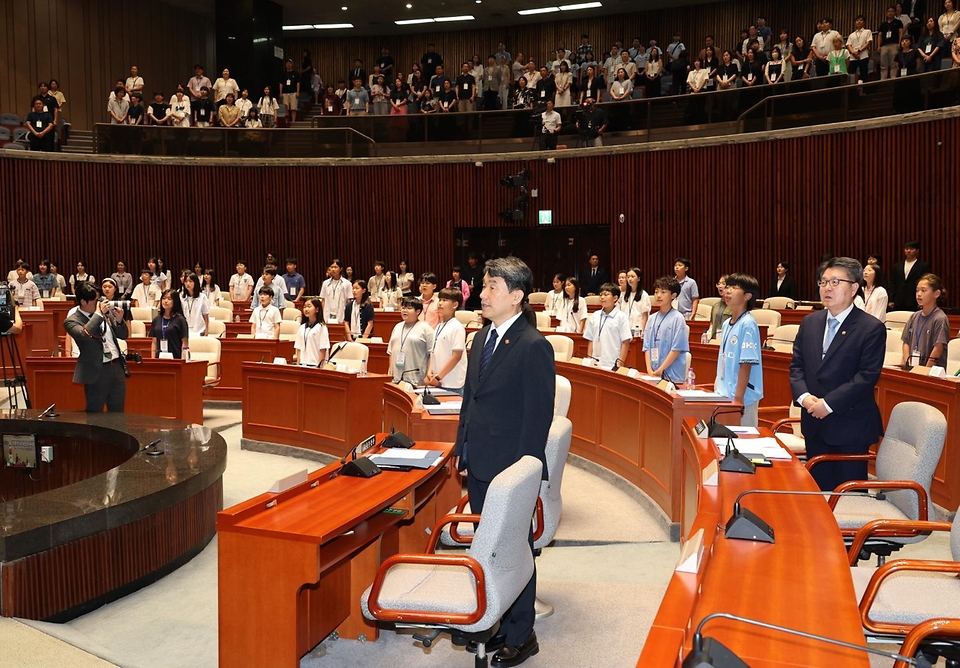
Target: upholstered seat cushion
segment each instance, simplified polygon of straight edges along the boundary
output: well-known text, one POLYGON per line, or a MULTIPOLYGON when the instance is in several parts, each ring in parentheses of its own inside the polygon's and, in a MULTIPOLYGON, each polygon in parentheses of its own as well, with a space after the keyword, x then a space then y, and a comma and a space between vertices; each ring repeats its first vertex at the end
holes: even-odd
MULTIPOLYGON (((846 496, 839 499, 835 511, 837 521, 841 529, 858 529, 871 520, 883 518, 905 520, 910 519, 896 506, 884 500, 879 500, 867 497, 846 496)), ((917 543, 925 537, 918 536, 916 537, 895 537, 879 539, 887 542, 902 544, 917 543)))
MULTIPOLYGON (((870 619, 880 622, 915 624, 934 617, 960 618, 960 580, 955 575, 923 572, 900 572, 887 577, 882 584, 869 614, 870 619)), ((858 601, 861 600, 869 582, 876 569, 863 567, 853 567, 851 572, 858 601)))
MULTIPOLYGON (((469 613, 475 611, 477 607, 476 583, 472 573, 465 568, 452 566, 435 566, 412 564, 401 564, 391 569, 380 592, 379 602, 381 606, 390 609, 407 609, 421 611, 433 610, 454 613, 469 613)), ((362 596, 361 605, 365 615, 369 613, 368 603, 369 589, 362 596)))

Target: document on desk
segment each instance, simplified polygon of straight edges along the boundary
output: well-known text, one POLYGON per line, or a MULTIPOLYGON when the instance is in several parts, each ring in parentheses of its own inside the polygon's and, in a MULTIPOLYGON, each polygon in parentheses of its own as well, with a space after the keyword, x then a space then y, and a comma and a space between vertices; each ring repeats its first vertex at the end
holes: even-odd
POLYGON ((459 415, 462 405, 462 400, 452 400, 450 401, 444 401, 437 405, 425 405, 423 408, 431 415, 459 415))
POLYGON ((429 394, 433 396, 439 397, 450 396, 461 396, 454 392, 449 390, 438 388, 415 388, 414 391, 415 394, 420 395, 424 394, 425 390, 429 390, 429 394))
POLYGON ((696 402, 696 401, 711 402, 728 401, 728 398, 719 393, 702 390, 692 389, 694 390, 678 390, 677 395, 683 398, 687 401, 696 402))
MULTIPOLYGON (((760 437, 762 438, 736 439, 735 444, 740 452, 748 457, 752 454, 762 455, 768 459, 774 459, 785 460, 791 458, 791 453, 782 446, 775 438, 769 437, 760 437)), ((715 439, 713 440, 722 451, 726 445, 726 441, 716 442, 719 440, 715 439)))
POLYGON ((369 459, 375 463, 381 468, 406 468, 429 469, 443 459, 443 451, 390 448, 381 453, 370 455, 369 459))

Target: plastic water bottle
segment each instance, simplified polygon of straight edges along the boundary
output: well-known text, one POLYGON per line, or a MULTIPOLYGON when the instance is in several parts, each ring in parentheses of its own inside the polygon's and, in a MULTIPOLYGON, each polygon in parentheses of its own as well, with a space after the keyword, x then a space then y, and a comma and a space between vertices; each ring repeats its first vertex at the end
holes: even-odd
POLYGON ((360 376, 364 377, 367 376, 367 360, 363 359, 361 363, 360 376))
POLYGON ((691 366, 687 371, 686 378, 686 389, 691 390, 695 389, 696 385, 696 376, 694 371, 691 366))
POLYGON ((705 330, 701 336, 701 344, 709 344, 710 340, 710 335, 709 330, 705 330))
POLYGON ((184 345, 182 349, 182 359, 185 361, 190 361, 190 350, 188 345, 184 345))

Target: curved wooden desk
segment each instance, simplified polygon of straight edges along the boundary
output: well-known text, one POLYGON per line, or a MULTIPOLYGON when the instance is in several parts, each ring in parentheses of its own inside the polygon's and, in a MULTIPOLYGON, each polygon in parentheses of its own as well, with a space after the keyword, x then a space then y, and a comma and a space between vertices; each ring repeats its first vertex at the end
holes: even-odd
POLYGON ((69 620, 158 580, 197 554, 214 537, 216 513, 222 506, 222 476, 226 463, 226 443, 218 434, 206 428, 177 421, 139 415, 66 413, 56 418, 35 419, 39 411, 0 413, 0 432, 35 435, 42 444, 54 447, 54 458, 28 476, 27 471, 2 469, 2 485, 8 492, 11 485, 20 497, 0 505, 0 567, 3 615, 59 622, 69 620), (161 438, 165 454, 147 457, 140 449, 161 438))
MULTIPOLYGON (((701 470, 720 456, 709 439, 696 439, 690 419, 685 421, 683 431, 684 536, 703 531, 703 555, 698 573, 674 572, 637 664, 642 668, 679 667, 691 647, 693 633, 701 620, 711 612, 725 612, 864 646, 865 642, 843 542, 834 515, 821 497, 750 495, 741 502, 775 528, 776 544, 725 539, 721 527, 729 519, 735 499, 747 489, 818 491, 811 477, 798 460, 775 461, 772 468, 758 468, 755 475, 719 473, 719 486, 703 486, 701 470)), ((716 638, 751 666, 836 666, 853 667, 870 665, 866 654, 722 619, 707 623, 703 635, 716 638)))
POLYGON ((383 392, 384 403, 383 408, 383 425, 385 430, 394 429, 403 432, 415 440, 455 442, 459 421, 459 415, 431 415, 421 408, 416 407, 415 397, 404 391, 398 386, 388 382, 384 385, 383 392))

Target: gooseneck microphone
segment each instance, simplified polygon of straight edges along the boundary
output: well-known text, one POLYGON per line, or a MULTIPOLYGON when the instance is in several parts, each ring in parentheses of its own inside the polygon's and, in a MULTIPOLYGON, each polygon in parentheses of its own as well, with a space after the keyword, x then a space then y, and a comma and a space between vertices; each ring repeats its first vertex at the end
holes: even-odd
POLYGON ((420 372, 420 368, 416 368, 412 369, 406 370, 401 373, 400 378, 393 383, 398 384, 404 381, 404 376, 409 373, 420 372))
POLYGON ((59 414, 54 412, 56 405, 55 403, 49 406, 38 415, 38 419, 42 419, 46 417, 50 417, 53 418, 58 417, 59 414))
POLYGON ((704 617, 698 625, 694 634, 691 652, 686 656, 682 664, 682 668, 747 668, 747 664, 728 648, 714 638, 708 637, 704 638, 702 634, 703 627, 711 620, 720 618, 779 632, 891 659, 922 668, 930 668, 932 664, 921 655, 913 658, 865 646, 858 645, 827 637, 724 612, 715 612, 704 617))
POLYGON ((744 413, 744 406, 734 407, 717 406, 712 413, 709 422, 709 429, 708 434, 710 437, 733 438, 737 438, 737 435, 725 425, 716 423, 716 418, 718 415, 738 413, 742 416, 744 413))
POLYGON ((732 438, 734 437, 731 431, 731 436, 727 436, 727 442, 724 456, 720 463, 720 471, 724 472, 743 473, 754 474, 756 468, 755 464, 740 452, 734 444, 732 438))

